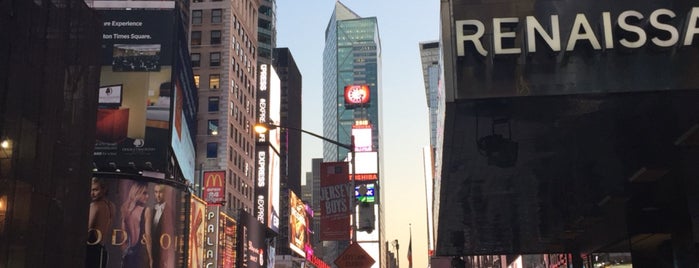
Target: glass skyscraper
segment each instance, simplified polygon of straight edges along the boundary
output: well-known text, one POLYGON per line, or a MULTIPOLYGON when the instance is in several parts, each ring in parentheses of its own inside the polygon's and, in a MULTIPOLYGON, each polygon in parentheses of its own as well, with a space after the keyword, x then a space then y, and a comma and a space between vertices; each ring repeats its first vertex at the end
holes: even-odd
MULTIPOLYGON (((374 226, 365 232, 360 225, 357 234, 357 241, 376 261, 374 267, 381 266, 382 258, 381 241, 385 241, 382 224, 381 187, 380 174, 382 169, 381 158, 381 109, 380 105, 381 75, 381 46, 378 25, 376 17, 362 18, 338 1, 332 14, 325 33, 325 47, 323 53, 323 136, 347 144, 351 144, 353 133, 362 133, 362 135, 355 134, 355 151, 357 151, 357 174, 370 173, 374 176, 372 180, 360 182, 376 184, 376 198, 373 204, 374 226), (361 87, 368 90, 361 93, 368 96, 365 102, 355 105, 345 98, 345 90, 350 87, 361 87), (367 162, 375 167, 369 172, 361 172, 367 162), (359 150, 360 142, 363 147, 359 150)), ((325 142, 323 149, 323 160, 327 162, 348 160, 349 150, 325 142)))

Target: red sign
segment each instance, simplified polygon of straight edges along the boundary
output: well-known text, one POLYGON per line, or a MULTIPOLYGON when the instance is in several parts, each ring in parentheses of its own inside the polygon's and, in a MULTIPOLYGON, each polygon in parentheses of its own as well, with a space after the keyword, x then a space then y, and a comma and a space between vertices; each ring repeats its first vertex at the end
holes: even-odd
POLYGON ((347 106, 352 106, 361 105, 369 103, 370 99, 370 91, 369 86, 365 84, 359 85, 349 85, 345 86, 344 93, 345 102, 347 106))
POLYGON ((324 241, 349 240, 350 236, 350 199, 351 191, 348 178, 349 170, 349 166, 348 162, 328 162, 326 163, 321 163, 321 185, 320 192, 321 222, 320 239, 324 241))
POLYGON ((224 195, 225 187, 225 171, 207 171, 203 173, 204 190, 203 195, 203 199, 210 205, 220 205, 225 199, 224 195))
POLYGON ((353 243, 333 262, 340 268, 350 268, 348 267, 357 268, 370 268, 376 261, 357 243, 353 243))

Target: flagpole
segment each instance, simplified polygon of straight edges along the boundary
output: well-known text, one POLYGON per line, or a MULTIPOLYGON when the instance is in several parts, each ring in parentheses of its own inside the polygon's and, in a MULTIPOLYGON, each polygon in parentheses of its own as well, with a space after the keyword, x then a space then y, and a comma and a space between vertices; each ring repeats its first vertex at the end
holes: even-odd
POLYGON ((409 268, 412 268, 413 264, 412 257, 412 232, 411 223, 409 223, 409 234, 410 234, 408 250, 407 256, 409 265, 409 268))

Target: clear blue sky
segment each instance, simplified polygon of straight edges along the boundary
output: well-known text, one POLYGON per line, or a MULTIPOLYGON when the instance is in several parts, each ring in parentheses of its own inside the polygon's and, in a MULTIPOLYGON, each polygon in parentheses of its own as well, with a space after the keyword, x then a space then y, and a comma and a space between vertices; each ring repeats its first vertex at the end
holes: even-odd
MULTIPOLYGON (((381 178, 384 182, 385 222, 387 238, 391 241, 398 238, 400 245, 400 267, 407 267, 408 263, 406 257, 409 239, 409 224, 412 224, 413 265, 417 268, 427 266, 426 202, 422 158, 422 148, 429 144, 428 114, 419 51, 419 42, 439 40, 439 0, 415 1, 379 0, 346 0, 341 2, 362 17, 377 17, 383 55, 382 81, 383 129, 383 153, 385 169, 381 178)), ((322 135, 322 53, 324 46, 324 32, 335 5, 335 0, 309 1, 278 0, 277 5, 277 47, 289 47, 303 77, 303 129, 322 135)), ((311 158, 322 158, 322 141, 305 134, 303 141, 303 172, 311 171, 311 158)))

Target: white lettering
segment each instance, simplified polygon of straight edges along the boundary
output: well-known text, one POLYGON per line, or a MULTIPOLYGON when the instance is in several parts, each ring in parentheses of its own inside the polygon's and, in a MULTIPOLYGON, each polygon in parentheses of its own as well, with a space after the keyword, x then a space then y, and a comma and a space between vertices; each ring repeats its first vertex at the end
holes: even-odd
POLYGON ((456 22, 456 33, 457 51, 457 55, 464 56, 465 54, 464 41, 472 41, 476 49, 482 56, 486 56, 489 53, 484 48, 480 40, 484 33, 485 27, 481 21, 475 20, 460 20, 456 22), (471 25, 476 27, 476 32, 472 35, 464 35, 464 26, 471 25))
POLYGON ((558 16, 556 15, 552 15, 550 21, 551 19, 551 36, 547 33, 542 25, 532 16, 526 16, 527 36, 527 52, 536 52, 536 44, 535 33, 539 34, 547 44, 551 50, 556 52, 560 51, 561 47, 560 42, 561 44, 558 16))
POLYGON ((644 45, 647 38, 642 28, 628 23, 627 20, 628 17, 634 17, 639 20, 643 19, 643 15, 639 12, 631 10, 629 11, 625 11, 620 14, 617 21, 620 28, 629 32, 633 32, 638 36, 638 40, 633 42, 628 40, 624 38, 620 40, 620 44, 625 47, 630 48, 638 48, 644 45))
POLYGON ((512 29, 516 28, 516 24, 519 22, 519 18, 493 18, 493 34, 495 50, 495 54, 517 54, 521 53, 521 48, 508 48, 506 49, 502 47, 502 38, 516 38, 516 32, 503 32, 501 26, 504 24, 515 24, 511 27, 512 29))
POLYGON ((584 14, 580 13, 576 15, 566 49, 566 51, 572 51, 575 47, 577 40, 589 40, 592 46, 596 50, 602 49, 601 48, 600 44, 584 14), (581 29, 585 29, 581 35, 580 31, 581 29))
POLYGON ((660 23, 659 18, 661 16, 666 16, 672 19, 676 17, 676 15, 673 11, 666 9, 659 9, 651 13, 649 20, 650 25, 657 29, 665 31, 669 33, 670 35, 669 39, 663 40, 657 37, 653 37, 651 40, 652 43, 660 47, 670 47, 676 45, 679 40, 679 34, 677 29, 673 26, 669 24, 660 23))
POLYGON ((699 7, 693 7, 691 11, 688 19, 687 28, 686 30, 684 42, 684 46, 691 46, 693 43, 694 35, 699 34, 699 29, 696 25, 699 18, 699 7))

